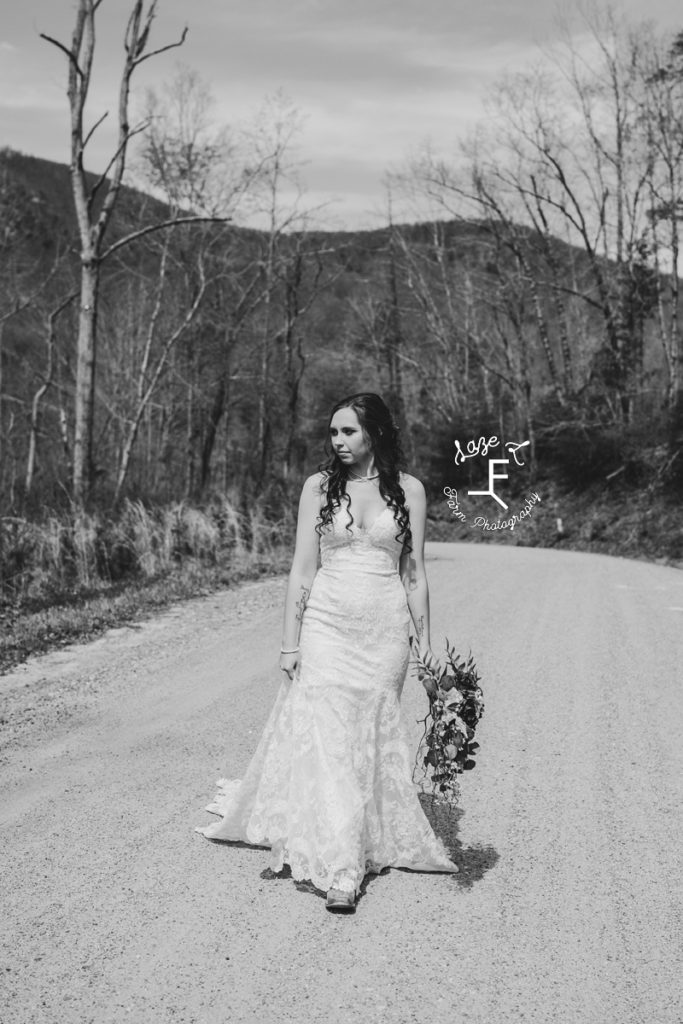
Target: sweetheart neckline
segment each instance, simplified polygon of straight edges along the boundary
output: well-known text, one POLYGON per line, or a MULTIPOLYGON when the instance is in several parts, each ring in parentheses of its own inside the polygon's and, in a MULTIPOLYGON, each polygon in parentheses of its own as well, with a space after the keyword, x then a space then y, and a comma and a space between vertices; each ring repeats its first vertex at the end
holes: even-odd
MULTIPOLYGON (((367 533, 371 531, 382 516, 385 512, 390 511, 394 511, 386 504, 382 512, 380 512, 373 522, 369 527, 363 527, 359 526, 355 523, 351 524, 351 530, 357 530, 362 533, 367 533)), ((349 512, 348 506, 346 509, 347 513, 349 512)))

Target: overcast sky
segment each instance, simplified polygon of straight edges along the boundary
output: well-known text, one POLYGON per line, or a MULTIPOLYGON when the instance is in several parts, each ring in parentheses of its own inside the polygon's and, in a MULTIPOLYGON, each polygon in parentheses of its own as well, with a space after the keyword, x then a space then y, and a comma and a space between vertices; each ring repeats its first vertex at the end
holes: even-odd
MULTIPOLYGON (((383 208, 382 175, 430 137, 441 147, 452 146, 482 115, 482 96, 502 69, 521 69, 536 56, 538 43, 552 40, 556 4, 551 0, 223 0, 159 0, 153 43, 158 46, 177 37, 186 23, 190 28, 185 46, 143 65, 137 87, 170 79, 178 60, 202 73, 215 94, 215 118, 228 124, 250 117, 266 96, 281 88, 306 116, 300 151, 307 162, 303 174, 312 202, 334 199, 327 221, 352 227, 376 224, 383 208)), ((1 144, 53 160, 68 162, 69 130, 65 83, 65 57, 38 37, 40 31, 69 42, 76 0, 6 0, 0 25, 0 74, 1 144)), ((115 106, 122 31, 131 0, 104 0, 98 14, 97 69, 90 108, 93 119, 115 106)), ((625 0, 619 5, 632 19, 651 18, 664 30, 683 30, 681 0, 625 0)), ((90 147, 89 168, 101 171, 111 142, 103 130, 90 147)))

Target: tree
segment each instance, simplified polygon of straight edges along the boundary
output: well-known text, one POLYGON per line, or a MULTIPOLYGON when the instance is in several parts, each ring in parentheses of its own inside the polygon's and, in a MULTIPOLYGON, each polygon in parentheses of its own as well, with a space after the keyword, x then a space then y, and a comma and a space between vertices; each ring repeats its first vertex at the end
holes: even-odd
POLYGON ((214 101, 209 85, 197 71, 182 64, 178 64, 173 78, 158 89, 149 88, 146 92, 142 121, 148 126, 142 141, 139 170, 143 185, 163 197, 164 201, 180 216, 181 211, 234 219, 242 203, 247 200, 261 169, 257 164, 248 164, 238 132, 225 125, 215 125, 211 111, 214 101))
MULTIPOLYGON (((47 330, 47 380, 51 381, 54 358, 54 332, 49 325, 51 308, 62 304, 62 299, 56 297, 63 288, 69 247, 54 217, 47 216, 38 197, 30 193, 11 171, 12 153, 5 150, 0 175, 0 326, 0 490, 3 494, 14 493, 14 485, 8 487, 4 475, 12 461, 7 457, 12 433, 17 421, 11 410, 5 431, 5 406, 25 407, 25 399, 17 394, 5 395, 5 330, 12 322, 19 323, 19 330, 47 330)), ((37 424, 40 402, 50 385, 42 381, 30 403, 29 426, 30 453, 24 478, 30 487, 35 463, 37 424)))
MULTIPOLYGON (((261 172, 258 161, 250 161, 239 133, 225 125, 216 125, 211 116, 213 99, 209 86, 197 72, 180 64, 173 79, 158 90, 146 91, 145 117, 150 127, 144 138, 139 167, 142 183, 159 195, 178 216, 188 210, 235 221, 242 205, 248 204, 261 172)), ((211 476, 211 461, 218 430, 229 403, 233 353, 252 312, 264 295, 259 264, 235 232, 226 230, 219 236, 205 236, 206 252, 199 246, 192 250, 196 260, 206 260, 207 287, 206 300, 194 319, 195 331, 185 334, 186 342, 174 363, 176 374, 184 377, 186 396, 186 494, 207 489, 211 476), (204 356, 212 366, 208 381, 201 380, 200 367, 204 356), (194 443, 197 434, 201 438, 197 456, 194 443)))
POLYGON ((649 240, 654 268, 653 282, 656 295, 657 322, 667 373, 667 403, 670 425, 669 447, 671 458, 680 460, 683 449, 683 334, 680 321, 681 292, 679 275, 680 243, 680 225, 683 218, 683 33, 679 33, 666 48, 653 42, 646 54, 642 69, 646 84, 641 113, 641 131, 645 138, 648 152, 649 240))
POLYGON ((134 0, 124 35, 125 56, 120 80, 117 113, 117 146, 104 172, 92 183, 85 170, 84 159, 87 145, 107 115, 103 114, 90 128, 86 127, 86 108, 94 64, 96 15, 103 0, 79 0, 70 47, 41 32, 41 37, 62 51, 68 59, 68 96, 71 119, 71 180, 80 244, 80 304, 78 322, 74 444, 73 449, 73 495, 76 502, 83 503, 88 495, 93 475, 93 439, 95 382, 97 347, 97 320, 101 270, 103 262, 123 246, 150 232, 183 222, 213 218, 175 217, 134 231, 106 245, 105 238, 120 196, 130 140, 147 127, 144 122, 131 127, 129 121, 129 100, 132 76, 143 62, 159 54, 182 45, 188 32, 185 27, 179 40, 155 49, 149 49, 151 26, 156 13, 157 0, 134 0))
POLYGON ((282 91, 266 98, 247 140, 252 166, 258 169, 252 199, 254 212, 264 226, 262 251, 260 259, 263 287, 259 351, 260 375, 258 396, 256 464, 257 468, 257 489, 262 487, 267 471, 271 424, 270 372, 274 332, 274 292, 277 285, 276 275, 282 240, 287 231, 303 225, 302 214, 299 207, 301 192, 298 163, 292 159, 292 149, 302 126, 302 115, 282 91), (293 198, 286 193, 288 189, 294 193, 293 198))
POLYGON ((29 423, 29 439, 24 486, 24 493, 27 499, 31 493, 36 468, 37 454, 37 444, 40 424, 41 404, 48 392, 53 386, 57 360, 56 345, 57 322, 60 316, 73 302, 77 295, 73 293, 62 300, 45 316, 43 328, 45 335, 46 356, 45 371, 42 379, 32 398, 29 423))
POLYGON ((628 425, 642 394, 644 330, 656 302, 647 221, 650 159, 640 126, 644 88, 643 55, 649 45, 648 33, 625 26, 613 9, 581 8, 583 34, 576 34, 566 25, 561 39, 544 64, 529 71, 501 76, 491 96, 489 125, 464 147, 464 164, 454 167, 429 155, 416 170, 424 193, 441 203, 443 211, 486 222, 505 243, 527 289, 550 384, 560 409, 591 382, 593 399, 607 418, 628 425), (570 342, 571 301, 583 302, 601 336, 592 353, 592 364, 582 382, 578 378, 578 338, 570 342))

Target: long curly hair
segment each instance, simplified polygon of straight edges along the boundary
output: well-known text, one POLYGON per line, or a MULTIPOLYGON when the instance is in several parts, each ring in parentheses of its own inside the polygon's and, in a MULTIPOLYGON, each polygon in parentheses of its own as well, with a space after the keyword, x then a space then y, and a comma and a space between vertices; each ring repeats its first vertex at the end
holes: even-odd
POLYGON ((335 413, 342 408, 349 408, 355 411, 366 440, 372 451, 376 468, 379 474, 379 492, 392 510, 398 527, 397 540, 403 543, 407 551, 412 551, 412 537, 409 516, 405 503, 405 493, 399 482, 399 473, 405 466, 405 458, 397 427, 389 409, 381 397, 374 393, 363 392, 348 396, 337 403, 332 409, 329 416, 324 448, 327 460, 319 465, 319 470, 325 474, 326 500, 319 513, 316 532, 320 535, 324 527, 332 523, 334 511, 341 507, 341 500, 345 498, 350 520, 346 527, 349 531, 354 520, 350 507, 350 497, 346 490, 346 483, 349 475, 347 466, 340 460, 330 443, 330 426, 335 413))

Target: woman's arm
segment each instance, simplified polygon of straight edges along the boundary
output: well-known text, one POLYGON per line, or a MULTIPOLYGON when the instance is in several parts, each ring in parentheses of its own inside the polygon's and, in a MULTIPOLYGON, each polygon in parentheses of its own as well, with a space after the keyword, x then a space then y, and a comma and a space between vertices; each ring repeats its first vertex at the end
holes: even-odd
POLYGON ((408 604, 415 628, 419 649, 422 656, 431 654, 429 595, 428 585, 424 563, 424 543, 426 520, 426 494, 421 481, 409 476, 403 485, 409 511, 412 536, 412 552, 403 551, 400 563, 400 574, 406 592, 408 604))
POLYGON ((280 668, 292 678, 300 659, 298 647, 301 623, 313 579, 317 570, 319 537, 315 530, 320 504, 320 474, 314 474, 307 479, 303 486, 299 503, 295 548, 288 584, 285 601, 282 641, 281 647, 286 653, 280 654, 280 668))

